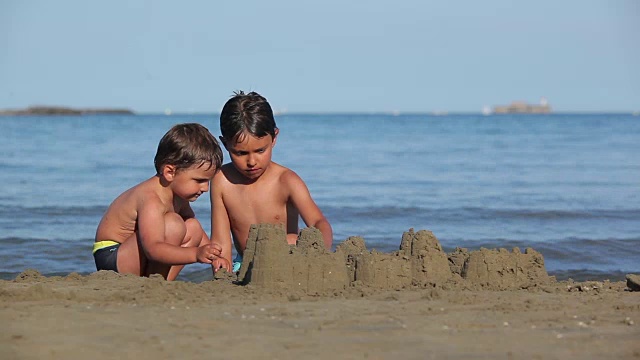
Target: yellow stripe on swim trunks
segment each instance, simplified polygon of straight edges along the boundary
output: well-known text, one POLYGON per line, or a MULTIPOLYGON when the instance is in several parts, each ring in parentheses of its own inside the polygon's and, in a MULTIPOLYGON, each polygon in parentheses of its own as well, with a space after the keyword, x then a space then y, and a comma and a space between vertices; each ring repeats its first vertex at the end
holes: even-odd
POLYGON ((104 240, 102 241, 94 242, 93 251, 92 253, 94 253, 99 250, 104 248, 120 244, 118 242, 110 240, 104 240))

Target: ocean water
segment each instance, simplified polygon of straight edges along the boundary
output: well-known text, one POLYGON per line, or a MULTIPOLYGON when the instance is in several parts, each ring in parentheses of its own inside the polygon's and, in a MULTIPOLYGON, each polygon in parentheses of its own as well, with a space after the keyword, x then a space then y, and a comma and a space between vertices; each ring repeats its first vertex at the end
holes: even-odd
MULTIPOLYGON (((432 230, 448 253, 458 246, 470 249, 532 247, 544 255, 547 271, 559 279, 623 279, 625 273, 640 273, 640 116, 613 114, 502 115, 498 116, 469 115, 287 114, 276 117, 280 132, 273 159, 297 172, 306 182, 314 198, 334 228, 334 246, 353 235, 364 236, 368 248, 388 252, 397 250, 403 232, 411 228, 432 230)), ((46 275, 95 272, 91 249, 96 227, 108 204, 123 191, 154 174, 153 159, 159 138, 175 123, 199 121, 219 136, 218 114, 198 115, 111 115, 36 117, 0 117, 0 245, 0 278, 9 279, 31 267, 46 275)), ((195 263, 184 268, 180 279, 196 281, 211 276, 208 266, 195 263)), ((193 203, 196 215, 210 232, 208 195, 193 203)))

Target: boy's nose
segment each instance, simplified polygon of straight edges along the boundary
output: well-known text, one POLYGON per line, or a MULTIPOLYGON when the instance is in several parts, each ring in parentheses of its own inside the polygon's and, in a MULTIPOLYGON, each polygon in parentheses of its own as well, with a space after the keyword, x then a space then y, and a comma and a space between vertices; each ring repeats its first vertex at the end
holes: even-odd
POLYGON ((247 165, 250 169, 251 168, 255 166, 256 166, 256 159, 252 156, 248 156, 247 159, 247 165))
POLYGON ((207 182, 201 187, 201 191, 204 192, 208 192, 210 187, 210 186, 209 182, 207 182))

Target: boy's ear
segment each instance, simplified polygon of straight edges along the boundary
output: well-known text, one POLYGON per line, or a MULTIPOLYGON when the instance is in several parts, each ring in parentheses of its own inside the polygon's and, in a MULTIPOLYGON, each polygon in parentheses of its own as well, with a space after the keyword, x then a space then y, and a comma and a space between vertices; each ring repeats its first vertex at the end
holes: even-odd
POLYGON ((170 165, 166 164, 168 165, 163 165, 162 170, 162 176, 168 181, 173 181, 174 178, 177 170, 175 165, 170 165))
POLYGON ((277 128, 275 128, 274 132, 274 136, 272 140, 272 147, 275 146, 278 134, 279 134, 279 129, 277 128))

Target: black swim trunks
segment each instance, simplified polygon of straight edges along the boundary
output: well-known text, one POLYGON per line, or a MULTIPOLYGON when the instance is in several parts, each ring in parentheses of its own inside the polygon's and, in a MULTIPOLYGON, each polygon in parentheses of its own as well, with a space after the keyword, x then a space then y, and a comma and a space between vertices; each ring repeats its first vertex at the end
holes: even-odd
POLYGON ((93 254, 97 270, 110 270, 118 272, 117 265, 117 253, 118 249, 121 244, 117 244, 115 245, 109 246, 96 250, 93 254))

